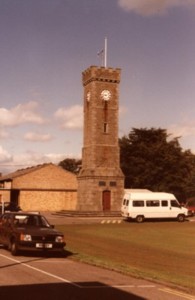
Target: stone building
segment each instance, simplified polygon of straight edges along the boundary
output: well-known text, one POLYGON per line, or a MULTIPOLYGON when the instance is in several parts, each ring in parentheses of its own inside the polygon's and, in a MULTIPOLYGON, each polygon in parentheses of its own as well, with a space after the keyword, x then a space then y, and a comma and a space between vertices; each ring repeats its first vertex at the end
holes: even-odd
POLYGON ((77 201, 77 180, 76 175, 62 168, 51 163, 49 163, 16 171, 16 172, 0 177, 0 200, 3 200, 5 202, 10 202, 18 204, 23 210, 53 211, 57 210, 75 210, 77 201))
POLYGON ((120 168, 119 154, 118 131, 119 96, 119 87, 121 72, 119 69, 92 66, 84 71, 82 76, 84 91, 84 137, 82 153, 82 167, 78 176, 78 197, 77 210, 84 211, 119 211, 124 191, 124 176, 120 168))

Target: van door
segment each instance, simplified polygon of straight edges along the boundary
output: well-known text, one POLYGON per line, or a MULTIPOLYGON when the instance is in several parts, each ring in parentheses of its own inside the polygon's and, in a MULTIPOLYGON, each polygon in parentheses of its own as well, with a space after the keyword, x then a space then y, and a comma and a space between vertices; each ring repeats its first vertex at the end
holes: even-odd
POLYGON ((128 212, 129 200, 125 197, 123 200, 121 211, 122 212, 122 216, 127 217, 128 217, 128 212))
POLYGON ((158 218, 162 217, 162 214, 160 205, 160 201, 158 200, 146 200, 146 211, 145 216, 148 218, 158 218))
POLYGON ((177 200, 176 199, 174 200, 170 200, 170 217, 175 218, 177 217, 180 212, 181 214, 181 207, 177 200))
POLYGON ((170 201, 171 200, 161 200, 161 217, 163 218, 167 218, 171 217, 170 201))

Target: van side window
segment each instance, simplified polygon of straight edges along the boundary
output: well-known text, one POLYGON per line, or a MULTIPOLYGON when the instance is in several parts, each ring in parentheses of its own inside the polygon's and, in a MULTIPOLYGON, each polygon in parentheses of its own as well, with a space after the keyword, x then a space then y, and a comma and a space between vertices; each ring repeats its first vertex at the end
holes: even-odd
POLYGON ((164 207, 167 207, 168 205, 168 201, 166 200, 162 200, 161 204, 163 208, 164 207))
POLYGON ((126 200, 126 206, 130 205, 129 204, 129 200, 126 200))
POLYGON ((160 204, 159 200, 147 200, 146 202, 146 206, 149 207, 156 207, 160 206, 160 204))
POLYGON ((171 200, 171 206, 174 207, 180 207, 179 203, 175 200, 171 200))
POLYGON ((140 200, 134 200, 133 203, 133 207, 144 207, 144 201, 140 200))

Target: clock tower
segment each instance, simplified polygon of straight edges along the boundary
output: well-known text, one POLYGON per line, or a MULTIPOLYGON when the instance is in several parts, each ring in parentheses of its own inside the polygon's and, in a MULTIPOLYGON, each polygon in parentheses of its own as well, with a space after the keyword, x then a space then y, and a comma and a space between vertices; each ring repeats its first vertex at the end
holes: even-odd
POLYGON ((83 72, 82 79, 84 90, 84 137, 82 153, 82 167, 78 176, 78 193, 77 210, 86 211, 119 211, 124 191, 124 176, 120 168, 118 136, 118 123, 119 101, 119 87, 121 70, 119 69, 92 66, 83 72))

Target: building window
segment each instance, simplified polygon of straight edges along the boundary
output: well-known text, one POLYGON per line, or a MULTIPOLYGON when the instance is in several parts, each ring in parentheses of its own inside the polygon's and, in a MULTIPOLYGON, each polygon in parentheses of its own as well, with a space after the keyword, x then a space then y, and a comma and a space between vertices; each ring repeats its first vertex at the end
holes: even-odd
POLYGON ((115 181, 111 181, 110 184, 111 187, 115 187, 117 185, 115 181))
POLYGON ((99 186, 106 186, 106 182, 104 181, 99 181, 99 186))
POLYGON ((108 123, 106 122, 104 122, 104 128, 103 129, 104 133, 108 133, 108 123))

